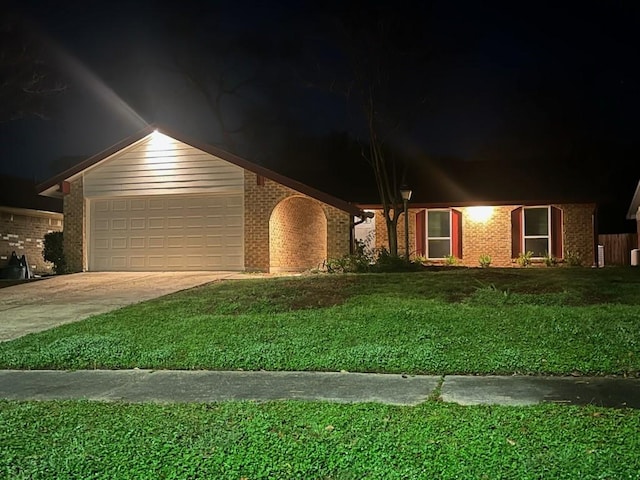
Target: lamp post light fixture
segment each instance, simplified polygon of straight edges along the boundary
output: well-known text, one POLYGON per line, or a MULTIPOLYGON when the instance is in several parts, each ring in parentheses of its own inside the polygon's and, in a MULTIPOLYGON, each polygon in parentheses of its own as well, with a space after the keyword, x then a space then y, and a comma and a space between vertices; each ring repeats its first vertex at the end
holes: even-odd
POLYGON ((404 230, 405 238, 405 258, 408 263, 409 260, 409 233, 408 228, 409 224, 408 219, 408 201, 411 199, 412 191, 408 186, 404 185, 400 187, 400 193, 403 201, 404 211, 404 222, 405 232, 404 230))

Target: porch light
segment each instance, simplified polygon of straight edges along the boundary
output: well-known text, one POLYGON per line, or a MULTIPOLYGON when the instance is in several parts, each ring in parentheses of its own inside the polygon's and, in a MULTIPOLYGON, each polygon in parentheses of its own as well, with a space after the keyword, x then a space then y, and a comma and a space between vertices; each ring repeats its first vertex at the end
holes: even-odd
POLYGON ((404 185, 400 188, 401 199, 402 197, 403 202, 407 202, 411 199, 412 193, 412 191, 408 186, 404 185))
POLYGON ((405 239, 405 258, 408 263, 409 260, 409 233, 408 210, 408 201, 411 199, 412 191, 408 186, 404 185, 400 187, 400 192, 403 202, 404 215, 405 239))
POLYGON ((493 207, 489 206, 474 206, 467 209, 467 213, 472 221, 480 223, 485 223, 492 217, 493 213, 493 207))

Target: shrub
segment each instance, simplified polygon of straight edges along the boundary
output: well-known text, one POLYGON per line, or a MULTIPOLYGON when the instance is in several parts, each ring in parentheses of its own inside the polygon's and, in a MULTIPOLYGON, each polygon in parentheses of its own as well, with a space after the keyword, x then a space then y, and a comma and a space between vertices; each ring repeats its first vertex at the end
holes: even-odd
POLYGON ((397 272, 417 270, 421 268, 421 263, 413 263, 398 255, 393 255, 384 247, 377 252, 377 257, 374 264, 372 266, 372 271, 379 272, 397 272))
POLYGON ((544 264, 548 267, 552 267, 556 265, 557 265, 558 261, 553 255, 549 254, 549 252, 545 251, 543 257, 544 264))
POLYGON ((490 255, 486 254, 482 254, 479 258, 479 263, 482 268, 486 268, 490 266, 492 261, 492 257, 490 255))
POLYGON ((356 245, 355 252, 338 259, 331 259, 325 263, 328 273, 361 273, 370 271, 371 265, 375 262, 374 257, 374 252, 370 249, 366 247, 366 241, 356 240, 356 245))
POLYGON ((583 260, 582 256, 579 252, 575 251, 567 250, 565 253, 565 262, 570 266, 582 266, 583 264, 583 260))
POLYGON ((449 255, 445 256, 445 265, 450 266, 456 265, 458 263, 458 259, 453 255, 449 255))
POLYGON ((427 257, 420 255, 416 255, 413 261, 416 263, 421 264, 423 264, 427 262, 428 261, 427 257))
POLYGON ((533 252, 532 251, 529 251, 525 252, 521 252, 516 260, 516 262, 519 266, 524 267, 530 266, 532 261, 533 252))
POLYGON ((404 257, 391 254, 385 247, 375 252, 362 248, 357 247, 356 252, 338 259, 332 259, 326 262, 326 266, 328 273, 354 273, 377 272, 383 273, 392 272, 415 271, 422 268, 422 263, 418 261, 414 262, 407 261, 404 257))
POLYGON ((54 266, 53 269, 56 274, 62 274, 66 273, 66 260, 63 249, 63 232, 49 232, 44 237, 44 242, 43 257, 45 261, 53 262, 54 266))

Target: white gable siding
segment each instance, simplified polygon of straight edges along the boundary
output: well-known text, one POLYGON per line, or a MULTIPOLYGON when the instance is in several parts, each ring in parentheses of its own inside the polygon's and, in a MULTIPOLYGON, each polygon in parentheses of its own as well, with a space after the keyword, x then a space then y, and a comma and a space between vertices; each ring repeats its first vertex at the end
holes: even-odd
POLYGON ((244 178, 243 169, 226 161, 162 134, 154 133, 136 145, 113 156, 86 173, 84 177, 84 195, 89 198, 121 196, 209 193, 242 193, 244 189, 244 178))

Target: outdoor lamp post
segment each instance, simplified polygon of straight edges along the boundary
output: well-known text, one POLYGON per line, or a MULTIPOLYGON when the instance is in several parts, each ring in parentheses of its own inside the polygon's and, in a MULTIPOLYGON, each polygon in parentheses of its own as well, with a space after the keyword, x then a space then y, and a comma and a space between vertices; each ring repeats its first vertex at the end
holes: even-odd
POLYGON ((409 233, 408 228, 409 224, 408 219, 408 201, 411 199, 412 191, 408 186, 404 185, 400 187, 400 193, 402 198, 404 207, 405 245, 405 258, 408 263, 409 260, 409 233))

